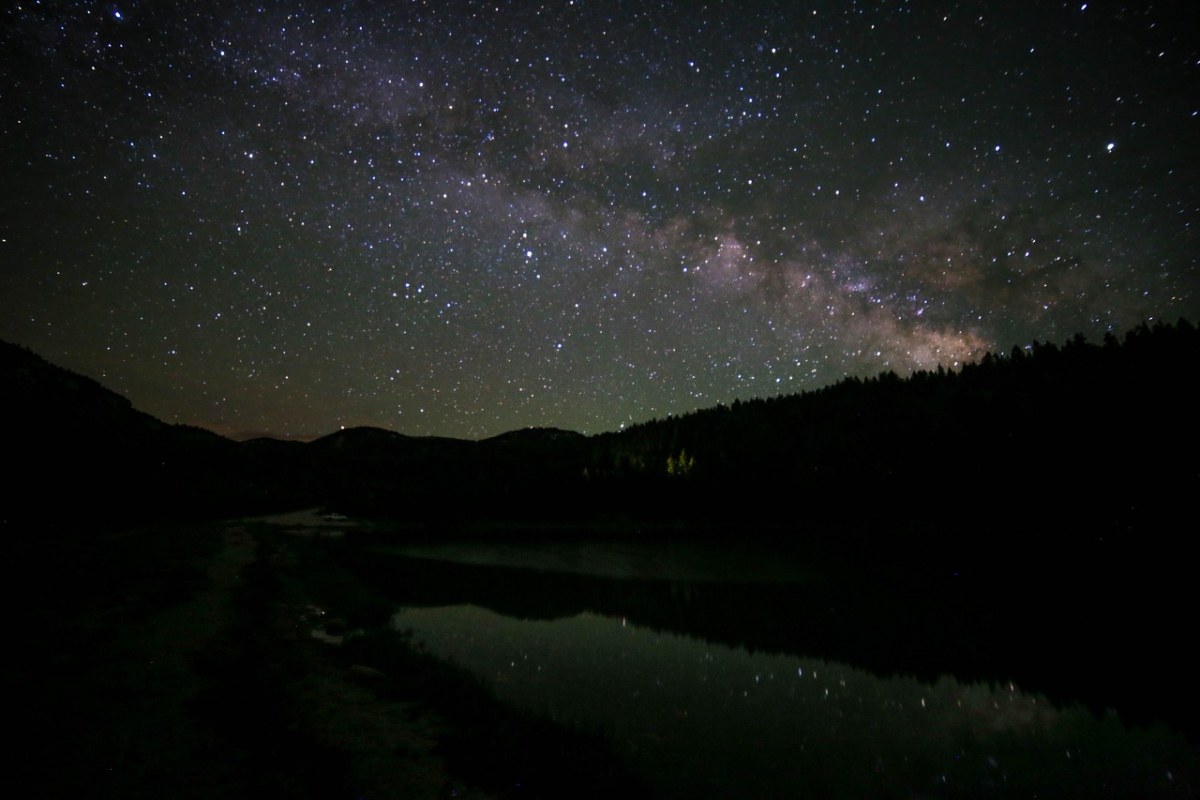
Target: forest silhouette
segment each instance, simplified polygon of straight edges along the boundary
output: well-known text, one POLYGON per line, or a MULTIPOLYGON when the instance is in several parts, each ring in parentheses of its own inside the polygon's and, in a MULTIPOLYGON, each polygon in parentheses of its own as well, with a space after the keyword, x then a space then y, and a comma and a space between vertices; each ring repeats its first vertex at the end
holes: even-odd
POLYGON ((869 379, 850 377, 819 391, 734 402, 592 436, 535 427, 479 441, 409 436, 370 427, 344 430, 308 443, 260 439, 237 443, 199 428, 161 423, 90 379, 52 366, 28 350, 7 344, 0 348, 0 371, 9 420, 20 420, 10 440, 18 470, 13 498, 33 497, 47 488, 63 501, 51 508, 7 504, 6 521, 35 518, 50 526, 84 517, 116 527, 143 520, 211 518, 317 505, 351 515, 397 520, 408 536, 754 536, 838 546, 852 527, 883 546, 900 536, 906 547, 920 541, 995 533, 1044 543, 1048 532, 1062 542, 1114 538, 1173 526, 1199 488, 1198 435, 1191 375, 1200 360, 1200 335, 1190 322, 1144 324, 1094 344, 1078 334, 1061 345, 1037 342, 954 369, 921 370, 904 379, 891 370, 869 379))
MULTIPOLYGON (((327 540, 285 537, 292 552, 306 543, 308 579, 350 620, 388 618, 401 593, 424 589, 452 603, 465 585, 470 601, 537 618, 597 608, 651 626, 767 651, 784 647, 798 629, 809 647, 876 671, 985 680, 1014 676, 1066 702, 1081 700, 1142 723, 1165 720, 1195 738, 1194 659, 1182 623, 1191 607, 1195 572, 1186 556, 1200 481, 1199 438, 1192 374, 1200 360, 1200 331, 1182 320, 1139 327, 1095 344, 1078 335, 1060 345, 1035 342, 960 368, 846 379, 821 391, 731 403, 592 436, 549 428, 519 430, 481 441, 409 436, 376 428, 350 428, 308 443, 267 439, 235 442, 200 428, 164 424, 89 378, 55 367, 24 348, 0 343, 0 394, 12 425, 3 519, 10 554, 39 593, 23 629, 34 644, 26 668, 53 713, 37 710, 38 725, 86 730, 97 715, 57 701, 59 683, 77 683, 80 654, 105 652, 93 635, 64 635, 92 608, 106 608, 117 631, 134 608, 170 607, 208 585, 192 563, 221 544, 197 522, 313 507, 374 521, 327 540), (737 583, 680 594, 677 586, 548 574, 534 577, 417 562, 406 572, 388 544, 449 541, 573 540, 710 541, 798 556, 823 583, 750 589, 737 583)), ((244 620, 246 664, 275 663, 261 651, 264 612, 244 620)), ((272 597, 271 546, 266 539, 247 586, 272 597)))

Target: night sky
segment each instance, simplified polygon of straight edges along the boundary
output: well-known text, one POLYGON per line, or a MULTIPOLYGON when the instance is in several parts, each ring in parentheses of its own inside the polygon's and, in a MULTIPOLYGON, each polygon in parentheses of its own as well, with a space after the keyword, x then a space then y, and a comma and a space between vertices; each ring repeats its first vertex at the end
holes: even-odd
POLYGON ((680 4, 580 0, 548 3, 376 2, 5 2, 0 20, 0 337, 98 380, 153 415, 234 435, 312 436, 355 425, 473 438, 538 424, 595 432, 722 402, 816 389, 848 376, 948 366, 1017 344, 1124 330, 1144 320, 1200 318, 1200 36, 1183 15, 1189 3, 871 2, 680 4))

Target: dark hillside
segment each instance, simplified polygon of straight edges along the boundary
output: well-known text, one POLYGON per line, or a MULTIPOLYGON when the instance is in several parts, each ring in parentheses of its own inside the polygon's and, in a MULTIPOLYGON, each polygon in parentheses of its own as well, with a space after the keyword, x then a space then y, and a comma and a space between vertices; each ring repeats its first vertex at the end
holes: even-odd
POLYGON ((23 348, 0 341, 0 401, 10 426, 4 452, 14 471, 6 490, 3 515, 6 524, 36 521, 39 526, 106 525, 120 527, 156 519, 212 518, 254 510, 273 508, 303 499, 309 489, 296 490, 305 473, 297 450, 255 442, 239 444, 198 427, 166 424, 132 407, 129 401, 93 380, 55 366, 23 348))
POLYGON ((1191 372, 1200 360, 1200 336, 1192 325, 1182 320, 1176 325, 1140 326, 1119 342, 1114 336, 1097 346, 1078 336, 1062 346, 1038 343, 952 371, 919 372, 904 380, 889 371, 869 380, 848 379, 819 392, 732 404, 650 423, 594 438, 590 473, 604 482, 642 487, 639 499, 649 508, 658 496, 667 497, 683 517, 757 522, 783 535, 808 528, 867 524, 951 531, 1005 525, 1039 536, 1049 527, 1076 533, 1111 535, 1161 525, 1181 514, 1192 517, 1188 501, 1200 487, 1200 465, 1195 457, 1200 438, 1191 372))
POLYGON ((1191 375, 1200 360, 1200 333, 1184 320, 1174 325, 1159 323, 1093 344, 1078 335, 1061 346, 1036 342, 952 371, 938 369, 902 378, 890 371, 868 380, 849 378, 818 392, 733 403, 591 437, 553 429, 526 429, 477 442, 400 434, 370 427, 340 431, 307 444, 257 440, 238 444, 201 429, 162 424, 88 378, 59 369, 20 347, 0 345, 0 391, 11 426, 7 454, 18 466, 7 517, 112 518, 208 516, 324 503, 347 513, 396 518, 435 535, 480 529, 480 523, 593 526, 638 535, 667 530, 687 535, 751 535, 841 547, 849 530, 873 530, 876 546, 907 548, 922 537, 962 544, 964 529, 979 541, 1044 541, 1049 530, 1058 542, 1142 535, 1194 517, 1188 501, 1200 488, 1199 433, 1191 375), (49 512, 26 501, 47 494, 62 499, 49 512))

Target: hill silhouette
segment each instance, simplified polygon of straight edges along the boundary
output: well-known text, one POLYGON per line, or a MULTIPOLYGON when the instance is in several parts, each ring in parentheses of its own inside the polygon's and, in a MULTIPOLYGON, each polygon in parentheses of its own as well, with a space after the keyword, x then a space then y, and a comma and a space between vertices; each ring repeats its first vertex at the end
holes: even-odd
POLYGON ((751 535, 836 542, 847 528, 874 528, 880 541, 899 531, 937 541, 963 530, 1002 530, 1019 539, 1039 540, 1050 529, 1062 540, 1110 538, 1171 524, 1200 485, 1198 430, 1190 373, 1200 361, 1200 335, 1189 321, 1139 327, 1094 345, 1079 334, 1061 345, 1037 342, 954 370, 918 371, 906 379, 887 371, 871 379, 849 378, 819 391, 722 405, 594 436, 548 428, 518 430, 480 441, 412 436, 374 428, 349 428, 307 443, 257 439, 238 443, 199 428, 161 423, 89 378, 53 366, 28 350, 0 342, 0 388, 10 420, 20 420, 9 440, 18 469, 14 499, 48 491, 63 501, 52 509, 7 504, 6 518, 101 518, 116 524, 146 518, 216 517, 312 504, 366 516, 395 518, 432 535, 477 530, 481 522, 577 525, 643 535, 669 530, 694 535, 751 535))
MULTIPOLYGON (((0 401, 11 424, 4 451, 11 465, 0 518, 28 594, 17 612, 18 728, 34 732, 37 778, 92 785, 125 752, 159 753, 158 741, 203 744, 178 756, 192 771, 170 772, 168 786, 234 762, 245 775, 301 774, 333 786, 338 776, 301 733, 315 693, 297 694, 281 676, 330 676, 329 654, 296 637, 295 609, 331 608, 341 623, 388 619, 405 593, 483 605, 526 618, 603 612, 642 626, 770 652, 796 648, 887 674, 899 671, 926 680, 1015 680, 1062 702, 1118 709, 1127 725, 1163 721, 1196 739, 1194 657, 1186 634, 1195 580, 1187 547, 1200 480, 1193 373, 1200 351, 1196 327, 1184 321, 1140 327, 1093 345, 1078 335, 1062 345, 1035 343, 963 368, 845 380, 818 392, 733 403, 594 436, 537 427, 478 441, 409 436, 376 428, 345 429, 309 442, 225 439, 200 428, 163 424, 91 379, 55 367, 24 348, 0 343, 0 401), (731 579, 700 589, 673 581, 625 580, 457 565, 389 555, 387 530, 351 531, 339 539, 303 539, 244 525, 192 525, 187 522, 322 505, 332 511, 392 520, 396 538, 709 537, 736 547, 750 538, 797 552, 822 582, 757 586, 731 579), (165 643, 178 641, 181 608, 197 652, 164 680, 165 643)), ((386 661, 347 647, 344 667, 362 688, 364 663, 425 702, 430 694, 464 699, 457 728, 474 736, 466 761, 512 758, 497 742, 528 749, 529 735, 504 715, 487 728, 489 707, 460 683, 448 682, 389 642, 386 661)), ((561 732, 549 727, 529 751, 536 763, 557 765, 561 732)), ((351 707, 330 690, 331 718, 351 707)), ((349 714, 344 731, 357 730, 361 717, 349 714)))
POLYGON ((154 519, 212 518, 300 499, 292 487, 295 474, 303 474, 299 455, 284 442, 250 442, 239 444, 199 427, 168 424, 132 407, 131 402, 89 378, 51 364, 25 348, 0 341, 0 389, 5 417, 12 422, 5 451, 14 469, 6 487, 9 494, 0 517, 7 524, 36 520, 40 528, 69 527, 81 524, 121 527, 154 519))

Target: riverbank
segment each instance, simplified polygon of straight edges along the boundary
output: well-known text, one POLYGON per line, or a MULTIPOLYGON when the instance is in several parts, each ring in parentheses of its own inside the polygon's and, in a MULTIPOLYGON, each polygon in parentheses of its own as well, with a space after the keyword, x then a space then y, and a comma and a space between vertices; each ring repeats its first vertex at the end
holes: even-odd
POLYGON ((56 539, 22 549, 43 601, 32 603, 20 626, 25 654, 14 665, 19 727, 25 734, 20 780, 36 795, 108 797, 391 797, 596 796, 627 788, 600 741, 559 729, 501 707, 473 680, 412 649, 401 636, 377 629, 392 609, 339 567, 324 546, 342 522, 270 519, 56 539), (370 634, 350 635, 357 627, 372 628, 370 634))

